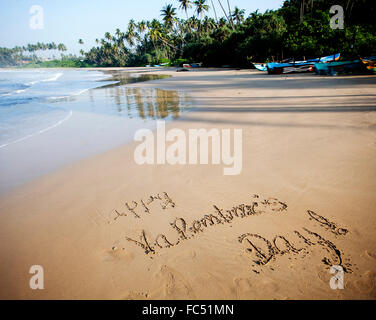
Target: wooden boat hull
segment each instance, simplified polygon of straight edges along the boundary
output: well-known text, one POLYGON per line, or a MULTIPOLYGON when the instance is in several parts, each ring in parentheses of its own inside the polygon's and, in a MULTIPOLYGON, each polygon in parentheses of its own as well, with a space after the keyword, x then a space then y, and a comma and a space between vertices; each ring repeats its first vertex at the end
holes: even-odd
POLYGON ((376 73, 376 57, 371 57, 362 59, 361 60, 368 70, 374 73, 376 73))
POLYGON ((310 72, 314 71, 314 67, 316 63, 321 62, 337 61, 340 57, 340 53, 336 54, 319 58, 307 60, 307 61, 290 62, 282 63, 267 63, 267 69, 269 74, 279 74, 300 73, 310 72))
POLYGON ((336 76, 334 75, 355 74, 362 74, 369 73, 366 66, 365 65, 361 60, 355 60, 351 61, 345 61, 326 63, 316 63, 314 68, 317 75, 331 75, 336 76))
POLYGON ((299 73, 312 72, 315 63, 311 62, 313 63, 292 64, 287 64, 287 65, 267 67, 269 75, 270 74, 282 74, 299 73))

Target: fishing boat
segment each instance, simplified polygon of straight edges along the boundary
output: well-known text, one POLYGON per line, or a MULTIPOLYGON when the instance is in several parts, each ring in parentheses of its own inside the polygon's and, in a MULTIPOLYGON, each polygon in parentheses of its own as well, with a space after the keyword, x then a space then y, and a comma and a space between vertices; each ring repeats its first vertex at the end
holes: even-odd
POLYGON ((267 71, 267 67, 266 64, 260 64, 252 63, 255 68, 260 71, 267 71))
POLYGON ((337 61, 340 59, 340 53, 338 53, 336 54, 327 56, 319 58, 307 60, 309 62, 319 62, 326 63, 330 62, 337 61))
POLYGON ((360 60, 365 64, 365 65, 367 69, 374 73, 376 73, 376 56, 371 56, 373 57, 368 57, 360 60))
POLYGON ((269 74, 282 74, 297 73, 308 72, 313 71, 313 67, 315 63, 316 62, 312 62, 302 61, 303 62, 283 63, 268 63, 267 66, 267 70, 269 74))
POLYGON ((201 68, 203 64, 204 63, 193 63, 189 64, 183 64, 183 68, 201 68))
POLYGON ((311 59, 303 61, 289 61, 281 63, 277 63, 273 62, 271 63, 267 63, 266 67, 269 74, 282 74, 297 73, 310 72, 314 71, 315 64, 319 62, 326 63, 333 61, 337 61, 340 57, 340 53, 335 54, 319 58, 311 59))
POLYGON ((327 63, 316 63, 314 67, 316 74, 321 75, 331 75, 333 76, 347 74, 364 74, 372 72, 372 67, 373 66, 369 65, 370 69, 368 69, 368 65, 361 60, 357 59, 358 60, 346 61, 339 61, 327 63))

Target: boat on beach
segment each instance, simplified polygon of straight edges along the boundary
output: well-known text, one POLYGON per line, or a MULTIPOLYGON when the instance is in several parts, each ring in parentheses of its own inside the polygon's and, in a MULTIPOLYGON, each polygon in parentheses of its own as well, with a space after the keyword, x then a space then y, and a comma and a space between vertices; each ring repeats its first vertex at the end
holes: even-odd
POLYGON ((348 74, 363 74, 374 73, 376 69, 376 57, 370 57, 372 58, 358 59, 350 61, 339 61, 327 63, 316 63, 314 67, 316 74, 321 75, 330 75, 332 76, 348 74))
POLYGON ((183 68, 201 68, 203 64, 204 63, 192 63, 188 64, 183 64, 183 68))
POLYGON ((340 53, 335 54, 319 58, 317 58, 301 61, 296 61, 292 60, 280 63, 271 62, 266 64, 266 69, 267 67, 268 74, 282 74, 297 73, 310 72, 314 71, 315 64, 319 62, 323 63, 327 63, 339 60, 340 56, 340 53))
POLYGON ((262 64, 252 63, 255 68, 260 71, 267 71, 267 67, 266 64, 262 64))
POLYGON ((280 74, 299 73, 308 72, 313 71, 313 67, 315 63, 316 62, 301 61, 303 62, 283 63, 269 63, 267 64, 267 68, 268 74, 280 74))
POLYGON ((365 65, 367 69, 374 73, 376 73, 376 56, 371 56, 373 57, 367 57, 361 60, 365 65))

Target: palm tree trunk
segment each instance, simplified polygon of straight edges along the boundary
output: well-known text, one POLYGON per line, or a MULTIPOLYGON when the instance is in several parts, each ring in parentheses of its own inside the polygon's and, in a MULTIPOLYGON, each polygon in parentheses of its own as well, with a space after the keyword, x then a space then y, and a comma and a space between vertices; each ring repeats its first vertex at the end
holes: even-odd
POLYGON ((348 10, 351 0, 348 0, 347 3, 346 8, 346 12, 348 10))
POLYGON ((232 23, 231 22, 228 16, 227 15, 227 14, 220 0, 218 0, 219 4, 220 4, 221 8, 224 13, 225 16, 228 21, 228 22, 232 23))
POLYGON ((218 19, 216 11, 213 0, 211 0, 212 5, 214 12, 216 21, 218 24, 218 19))
POLYGON ((227 0, 228 7, 230 19, 231 19, 231 23, 233 30, 234 28, 234 23, 232 15, 232 13, 229 0, 227 0))
POLYGON ((301 1, 300 14, 300 24, 302 23, 304 18, 304 14, 305 0, 303 0, 301 1))

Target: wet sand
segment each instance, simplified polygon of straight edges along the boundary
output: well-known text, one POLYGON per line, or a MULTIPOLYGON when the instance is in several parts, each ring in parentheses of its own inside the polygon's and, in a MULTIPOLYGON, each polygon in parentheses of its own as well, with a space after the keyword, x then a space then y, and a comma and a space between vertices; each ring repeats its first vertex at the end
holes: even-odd
POLYGON ((170 121, 179 117, 181 113, 190 107, 191 103, 187 95, 179 91, 165 90, 150 88, 135 88, 123 86, 123 84, 156 79, 157 75, 153 74, 139 75, 132 76, 128 73, 112 71, 113 78, 104 80, 102 86, 94 89, 89 89, 78 95, 60 98, 47 102, 52 106, 59 108, 66 113, 58 122, 52 122, 39 131, 34 129, 32 133, 3 147, 0 146, 0 196, 8 193, 20 186, 81 160, 94 156, 125 144, 133 140, 134 132, 141 128, 155 129, 155 120, 160 119, 170 121), (117 83, 107 81, 111 80, 120 81, 117 83))
POLYGON ((1 199, 0 255, 1 259, 0 298, 33 299, 350 299, 375 299, 376 253, 376 198, 376 104, 375 99, 376 77, 319 77, 312 75, 271 76, 248 70, 197 70, 185 73, 157 70, 158 73, 172 74, 172 78, 126 85, 130 88, 154 88, 185 91, 192 97, 196 107, 178 120, 167 124, 167 128, 179 128, 186 131, 193 128, 243 129, 243 169, 239 176, 223 176, 223 165, 136 165, 133 155, 137 143, 133 142, 89 159, 84 160, 27 185, 1 199), (31 290, 29 286, 31 265, 42 265, 45 272, 45 290, 31 290), (331 265, 340 265, 344 271, 345 290, 332 290, 329 286, 331 265))

